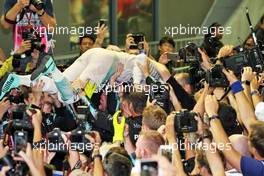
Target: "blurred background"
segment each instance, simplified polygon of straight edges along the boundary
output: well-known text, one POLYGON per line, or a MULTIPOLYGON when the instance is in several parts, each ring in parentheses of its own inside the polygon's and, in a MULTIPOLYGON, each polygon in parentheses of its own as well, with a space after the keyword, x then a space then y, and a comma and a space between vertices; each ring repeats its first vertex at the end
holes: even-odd
MULTIPOLYGON (((264 0, 174 0, 54 0, 54 10, 58 26, 79 27, 84 27, 89 26, 93 27, 97 26, 99 19, 108 19, 109 33, 104 45, 113 44, 121 46, 124 45, 126 34, 130 32, 135 33, 141 32, 145 34, 147 40, 150 44, 151 48, 151 52, 156 53, 158 41, 161 37, 165 36, 165 27, 170 27, 182 25, 183 26, 208 26, 214 22, 218 22, 225 27, 230 26, 232 31, 232 35, 226 35, 222 38, 223 43, 237 45, 249 35, 250 31, 245 13, 245 7, 249 7, 252 24, 256 27, 264 11, 264 0)), ((78 36, 74 35, 54 35, 55 45, 54 54, 57 61, 71 58, 79 53, 78 46, 78 36)), ((4 49, 5 53, 10 53, 10 48, 13 48, 12 37, 12 31, 6 32, 1 26, 0 31, 0 48, 4 49)), ((204 36, 194 35, 173 35, 176 42, 176 49, 183 47, 187 42, 191 41, 199 44, 202 40, 204 36)), ((4 0, 0 0, 0 6, 2 10, 4 0)))

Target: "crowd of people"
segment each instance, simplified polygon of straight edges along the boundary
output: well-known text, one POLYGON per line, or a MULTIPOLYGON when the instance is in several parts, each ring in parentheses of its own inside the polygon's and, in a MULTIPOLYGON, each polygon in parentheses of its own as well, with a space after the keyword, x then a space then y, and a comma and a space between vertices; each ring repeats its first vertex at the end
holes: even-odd
MULTIPOLYGON (((220 41, 222 36, 216 28, 222 25, 215 23, 210 26, 216 27, 212 34, 205 36, 204 43, 198 48, 193 47, 194 53, 184 56, 193 58, 186 63, 195 67, 196 72, 175 73, 174 67, 177 66, 177 59, 170 58, 168 53, 175 53, 175 43, 172 38, 164 36, 159 43, 159 53, 151 53, 146 40, 139 40, 137 35, 127 34, 124 49, 113 45, 101 48, 107 29, 105 25, 99 26, 97 37, 86 35, 79 39, 80 55, 62 66, 56 65, 49 41, 53 36, 41 36, 40 45, 35 39, 24 34, 32 32, 29 27, 56 25, 51 0, 45 0, 41 7, 40 1, 20 0, 6 0, 1 23, 6 28, 14 27, 15 48, 10 57, 3 60, 0 69, 0 137, 0 157, 1 175, 67 175, 76 176, 85 175, 104 176, 149 175, 184 176, 221 176, 227 175, 264 176, 264 105, 263 98, 264 74, 254 67, 244 66, 239 73, 223 67, 224 59, 236 55, 236 47, 224 44, 220 41), (221 68, 216 74, 215 84, 209 79, 197 79, 201 72, 209 73, 217 67, 221 68), (223 80, 227 80, 228 86, 219 85, 223 80)), ((263 15, 257 34, 258 43, 263 43, 264 19, 263 15)), ((254 47, 254 39, 250 36, 245 39, 243 47, 249 50, 254 47)), ((0 57, 6 57, 2 53, 0 57)))

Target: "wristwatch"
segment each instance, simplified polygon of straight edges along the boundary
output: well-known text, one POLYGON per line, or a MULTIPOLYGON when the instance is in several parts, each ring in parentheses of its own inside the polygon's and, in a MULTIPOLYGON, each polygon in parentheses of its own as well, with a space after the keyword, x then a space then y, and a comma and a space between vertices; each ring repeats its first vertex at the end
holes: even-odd
POLYGON ((250 81, 246 80, 241 82, 243 83, 241 84, 244 84, 248 86, 250 86, 250 81))
POLYGON ((214 115, 210 117, 209 118, 209 128, 211 125, 211 121, 217 119, 219 119, 219 116, 214 115))
POLYGON ((40 14, 37 15, 40 17, 41 17, 46 13, 44 9, 43 12, 40 14))
POLYGON ((256 94, 259 94, 259 91, 257 90, 253 90, 255 91, 251 91, 250 95, 251 93, 251 97, 252 96, 256 94))

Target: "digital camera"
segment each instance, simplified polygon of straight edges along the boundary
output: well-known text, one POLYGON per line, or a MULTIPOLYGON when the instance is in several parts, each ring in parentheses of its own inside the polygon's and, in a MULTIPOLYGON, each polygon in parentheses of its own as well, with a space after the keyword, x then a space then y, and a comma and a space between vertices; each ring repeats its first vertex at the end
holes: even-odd
POLYGON ((143 44, 144 40, 144 35, 142 34, 132 34, 132 38, 134 39, 134 44, 131 44, 129 47, 129 49, 134 49, 143 50, 144 48, 144 42, 143 44))
POLYGON ((87 148, 83 146, 87 146, 85 145, 91 142, 85 137, 85 133, 86 134, 82 129, 78 128, 74 130, 71 133, 70 142, 71 140, 71 149, 76 149, 78 151, 86 151, 87 149, 87 148))
POLYGON ((210 87, 227 87, 229 86, 229 82, 225 75, 222 71, 223 70, 223 66, 221 65, 215 65, 214 67, 206 72, 206 80, 210 87))
POLYGON ((23 95, 8 95, 8 97, 7 97, 11 104, 12 103, 17 104, 22 103, 24 98, 23 95))
POLYGON ((31 118, 27 115, 26 111, 27 109, 33 111, 31 112, 35 111, 28 106, 24 104, 20 104, 15 111, 11 112, 13 113, 13 117, 12 126, 15 130, 22 130, 31 131, 33 130, 33 126, 31 120, 31 118))
POLYGON ((42 44, 41 42, 42 38, 37 32, 32 29, 27 29, 22 32, 22 37, 24 41, 30 41, 31 45, 31 49, 25 52, 25 54, 29 56, 34 50, 35 49, 40 50, 38 51, 43 52, 45 48, 45 44, 42 44))
POLYGON ((196 132, 198 128, 197 125, 197 121, 195 120, 195 116, 197 116, 197 114, 193 112, 191 112, 187 110, 182 110, 175 113, 174 122, 174 127, 176 132, 179 133, 185 133, 196 132))
POLYGON ((13 159, 11 155, 8 154, 6 155, 0 159, 0 164, 3 166, 7 166, 11 168, 9 169, 11 170, 7 171, 6 176, 22 176, 27 175, 27 174, 29 170, 26 164, 22 162, 18 163, 16 163, 13 159))
POLYGON ((195 60, 200 62, 202 61, 202 57, 198 50, 198 46, 196 44, 189 42, 191 43, 189 43, 184 47, 178 50, 180 51, 178 53, 180 58, 181 59, 185 62, 183 63, 189 63, 195 60))
POLYGON ((150 92, 149 97, 150 95, 150 101, 156 100, 156 104, 166 111, 168 113, 170 110, 170 97, 169 88, 166 84, 162 84, 159 82, 155 82, 157 83, 151 84, 150 88, 150 92))
POLYGON ((46 144, 48 149, 48 151, 53 152, 58 152, 65 153, 67 151, 67 147, 62 137, 62 134, 59 128, 54 128, 52 131, 47 134, 47 140, 46 144))
POLYGON ((41 10, 44 9, 44 2, 41 0, 30 0, 30 4, 32 4, 37 10, 41 10))

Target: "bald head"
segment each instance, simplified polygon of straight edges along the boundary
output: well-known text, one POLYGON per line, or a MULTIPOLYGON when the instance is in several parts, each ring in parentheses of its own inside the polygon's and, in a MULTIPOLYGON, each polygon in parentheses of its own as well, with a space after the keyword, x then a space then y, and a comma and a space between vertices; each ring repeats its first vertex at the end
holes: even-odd
POLYGON ((179 73, 174 76, 174 77, 177 81, 188 94, 192 94, 192 88, 190 80, 190 76, 189 73, 179 73))
POLYGON ((136 144, 136 151, 135 151, 137 158, 148 158, 155 154, 157 154, 159 149, 160 145, 164 145, 165 143, 165 142, 161 134, 156 131, 152 130, 147 131, 141 132, 136 144))
POLYGON ((235 135, 231 135, 229 138, 230 141, 235 150, 239 152, 242 156, 251 156, 249 148, 248 140, 249 141, 247 137, 243 135, 239 134, 233 134, 235 135))

